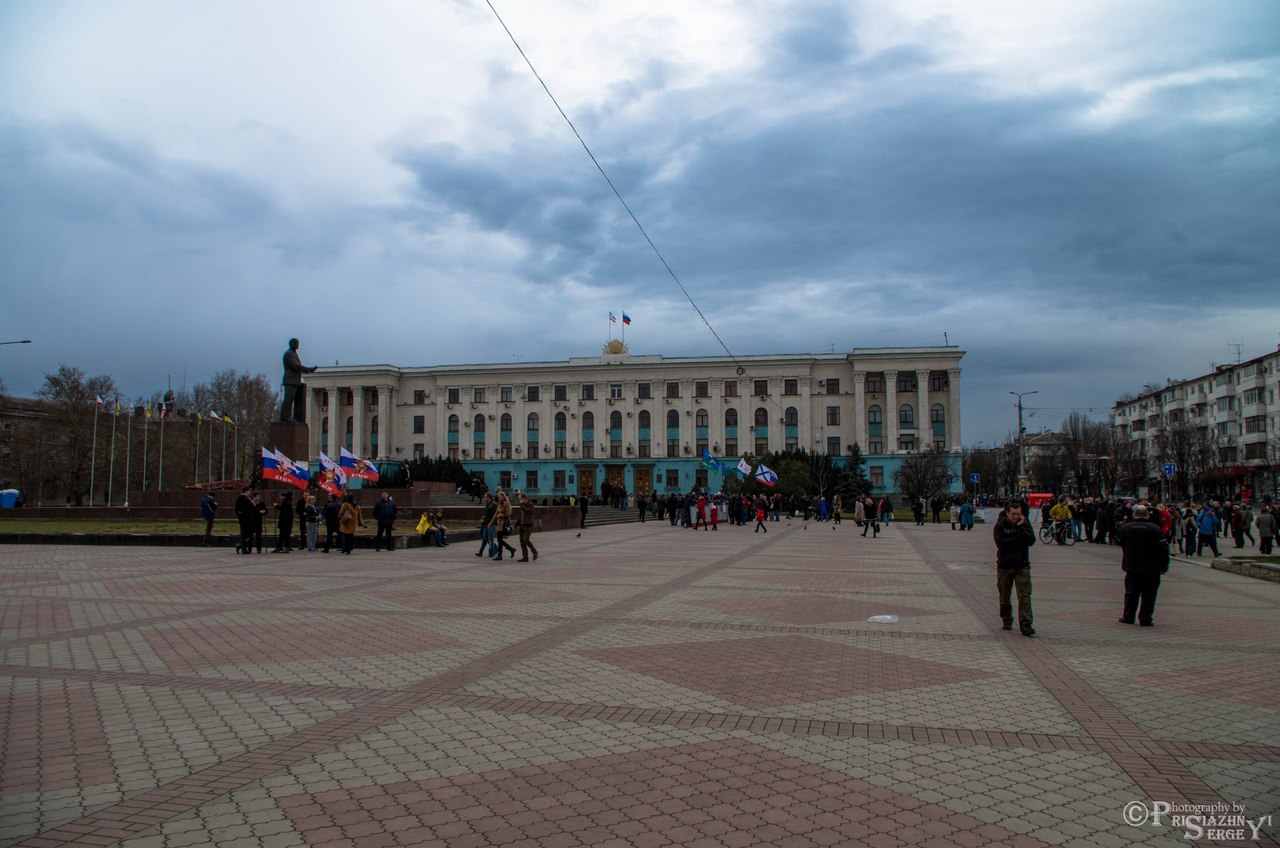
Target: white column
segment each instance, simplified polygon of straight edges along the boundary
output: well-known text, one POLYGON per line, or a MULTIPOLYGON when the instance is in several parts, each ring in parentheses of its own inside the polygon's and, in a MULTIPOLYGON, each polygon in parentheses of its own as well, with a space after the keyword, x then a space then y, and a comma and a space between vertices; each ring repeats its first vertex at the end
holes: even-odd
POLYGON ((308 427, 308 458, 317 456, 321 426, 320 391, 306 385, 305 389, 306 393, 306 423, 308 427))
POLYGON ((867 451, 866 428, 865 391, 865 372, 853 371, 853 414, 854 418, 852 431, 854 440, 861 452, 865 455, 867 451))
POLYGON ((884 427, 885 454, 892 454, 897 452, 898 442, 898 407, 896 389, 897 371, 885 370, 884 375, 885 391, 885 408, 883 417, 884 427))
POLYGON ((376 459, 392 459, 392 448, 393 426, 392 421, 393 409, 392 400, 394 388, 390 385, 378 385, 379 442, 376 459))
POLYGON ((959 388, 961 369, 954 368, 948 370, 948 399, 946 415, 947 427, 947 448, 953 452, 962 452, 960 418, 960 393, 959 388))
POLYGON ((335 386, 328 388, 328 398, 329 402, 328 415, 329 425, 328 442, 326 454, 336 461, 340 454, 339 447, 340 443, 340 410, 342 393, 340 387, 335 386))
POLYGON ((367 459, 362 445, 363 437, 363 420, 365 391, 363 386, 353 386, 352 391, 353 396, 352 411, 353 424, 352 429, 352 446, 350 450, 357 455, 367 459))
POLYGON ((917 409, 916 413, 917 433, 917 449, 921 450, 933 444, 932 422, 930 415, 929 388, 930 371, 926 369, 916 369, 917 389, 917 409))

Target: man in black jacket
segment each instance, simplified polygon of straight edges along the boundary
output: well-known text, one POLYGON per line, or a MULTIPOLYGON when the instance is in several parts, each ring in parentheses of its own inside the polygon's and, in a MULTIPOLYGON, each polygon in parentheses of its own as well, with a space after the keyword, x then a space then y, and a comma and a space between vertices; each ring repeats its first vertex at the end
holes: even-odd
POLYGON ((275 507, 277 514, 277 525, 278 535, 275 553, 290 553, 292 541, 291 537, 293 524, 294 510, 293 504, 288 492, 280 492, 275 507))
POLYGON ((234 505, 234 512, 239 523, 240 540, 236 547, 236 554, 250 554, 252 545, 256 512, 256 508, 251 495, 252 489, 247 486, 237 498, 234 505))
POLYGON ((993 535, 997 550, 997 588, 1003 629, 1011 631, 1013 618, 1010 597, 1012 589, 1016 588, 1018 600, 1018 617, 1021 633, 1025 636, 1034 636, 1031 599, 1032 589, 1030 570, 1029 548, 1035 544, 1035 534, 1024 514, 1022 504, 1012 501, 997 521, 993 531, 993 535))
POLYGON ((377 533, 375 541, 375 551, 381 550, 382 543, 385 536, 387 551, 394 551, 393 527, 397 514, 397 507, 388 490, 383 490, 378 501, 373 506, 373 513, 377 526, 377 533))
POLYGON ((323 552, 328 553, 332 550, 339 534, 339 515, 341 507, 341 502, 336 494, 330 493, 329 499, 322 511, 326 529, 326 538, 323 552))
POLYGON ((1152 627, 1154 607, 1162 574, 1168 571, 1170 559, 1169 546, 1160 527, 1149 519, 1149 512, 1146 506, 1139 504, 1132 509, 1132 518, 1118 530, 1117 539, 1123 550, 1122 568, 1125 574, 1124 608, 1120 623, 1133 624, 1136 620, 1141 626, 1152 627))

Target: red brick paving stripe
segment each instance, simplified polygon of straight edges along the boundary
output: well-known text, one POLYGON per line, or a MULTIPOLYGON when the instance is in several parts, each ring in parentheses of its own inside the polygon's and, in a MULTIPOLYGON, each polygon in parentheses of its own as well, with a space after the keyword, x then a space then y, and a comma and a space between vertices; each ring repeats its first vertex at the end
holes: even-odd
MULTIPOLYGON (((1009 642, 1009 650, 1099 745, 1149 797, 1174 803, 1211 803, 1225 800, 1172 756, 1158 753, 1148 755, 1146 751, 1159 750, 1159 742, 1154 740, 1040 642, 1034 639, 1009 642)), ((913 549, 981 620, 992 622, 999 620, 993 579, 988 592, 980 592, 971 580, 954 574, 913 535, 903 534, 913 549)))

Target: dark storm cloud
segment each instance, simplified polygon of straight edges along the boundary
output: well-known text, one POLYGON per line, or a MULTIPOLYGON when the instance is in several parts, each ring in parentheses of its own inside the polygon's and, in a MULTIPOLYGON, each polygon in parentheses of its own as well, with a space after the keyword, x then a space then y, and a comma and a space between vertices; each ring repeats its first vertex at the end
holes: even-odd
MULTIPOLYGON (((820 279, 832 276, 914 276, 952 284, 1002 280, 1048 291, 1069 284, 1077 295, 1097 296, 1119 285, 1157 284, 1170 295, 1185 294, 1206 283, 1235 284, 1240 295, 1257 292, 1259 270, 1277 266, 1279 250, 1265 208, 1278 200, 1275 181, 1265 178, 1279 164, 1268 127, 1225 135, 1215 125, 1182 125, 1177 132, 1145 122, 1102 129, 1081 126, 1077 116, 1089 105, 1078 98, 1047 99, 1035 104, 924 93, 873 111, 804 115, 746 134, 710 134, 699 142, 677 181, 654 181, 633 170, 622 174, 633 206, 664 251, 681 258, 680 272, 696 279, 731 276, 738 285, 767 286, 781 279, 820 279)), ((605 230, 617 207, 594 173, 519 152, 478 162, 454 151, 420 151, 405 159, 430 197, 489 226, 541 244, 550 240, 560 248, 556 271, 571 271, 574 260, 614 280, 642 272, 651 261, 626 232, 629 221, 605 230), (558 219, 547 210, 566 206, 577 214, 558 219)), ((642 164, 652 175, 666 163, 656 157, 642 164)))

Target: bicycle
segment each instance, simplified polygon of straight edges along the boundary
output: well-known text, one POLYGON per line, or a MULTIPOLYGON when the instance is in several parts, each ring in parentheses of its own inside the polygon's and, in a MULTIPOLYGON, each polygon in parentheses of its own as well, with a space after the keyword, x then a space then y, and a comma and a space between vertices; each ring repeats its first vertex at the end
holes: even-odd
POLYGON ((1039 532, 1039 539, 1044 545, 1053 542, 1069 546, 1074 545, 1076 541, 1069 521, 1063 520, 1053 522, 1041 526, 1039 532))

